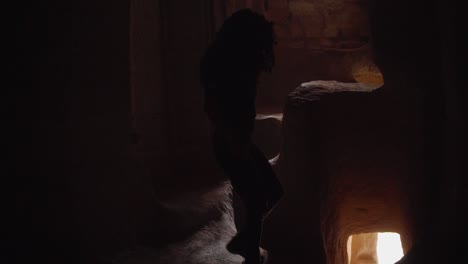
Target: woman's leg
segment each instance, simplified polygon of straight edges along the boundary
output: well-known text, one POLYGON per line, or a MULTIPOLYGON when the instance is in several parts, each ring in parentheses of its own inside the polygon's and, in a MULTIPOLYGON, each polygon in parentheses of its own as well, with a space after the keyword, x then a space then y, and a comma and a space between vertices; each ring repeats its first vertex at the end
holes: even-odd
POLYGON ((237 142, 238 140, 233 140, 233 138, 222 131, 216 131, 213 135, 213 144, 215 156, 219 165, 221 166, 224 172, 230 179, 234 191, 239 197, 245 210, 244 209, 243 219, 237 219, 239 215, 235 214, 235 222, 241 222, 242 226, 234 238, 226 246, 228 251, 234 254, 239 254, 245 258, 247 254, 248 248, 253 248, 253 246, 248 247, 248 241, 252 241, 253 234, 258 232, 258 221, 254 220, 254 208, 251 204, 255 202, 255 195, 251 195, 256 188, 252 186, 257 184, 255 173, 256 169, 250 151, 250 142, 237 142), (246 144, 245 151, 244 155, 239 155, 238 151, 232 145, 246 144))
POLYGON ((254 197, 255 200, 248 201, 246 204, 246 223, 242 231, 245 238, 245 243, 246 253, 244 257, 245 259, 245 264, 256 264, 260 263, 260 246, 262 234, 264 214, 265 209, 264 204, 264 200, 257 197, 254 197))
POLYGON ((263 193, 266 206, 263 217, 265 217, 271 212, 281 199, 284 195, 284 191, 282 186, 271 166, 268 160, 260 150, 252 143, 251 148, 252 155, 256 165, 257 171, 257 175, 259 183, 261 190, 257 190, 262 193, 263 193))
POLYGON ((252 142, 237 142, 240 144, 246 144, 246 151, 245 155, 237 155, 236 151, 232 150, 232 143, 224 137, 219 135, 213 141, 217 160, 227 175, 230 179, 235 191, 239 196, 246 210, 243 228, 238 233, 226 247, 232 253, 242 255, 246 260, 245 264, 258 264, 260 259, 260 244, 262 232, 263 218, 273 207, 282 195, 282 189, 268 161, 252 142))
POLYGON ((239 235, 235 239, 238 248, 243 248, 242 256, 246 259, 246 264, 255 264, 259 263, 260 257, 260 246, 262 234, 263 222, 266 215, 271 211, 281 198, 283 194, 283 189, 268 161, 260 150, 252 143, 249 149, 251 159, 245 163, 240 163, 238 167, 241 171, 239 171, 240 178, 233 182, 235 191, 237 189, 240 197, 246 209, 245 224, 239 235), (239 245, 244 242, 244 247, 239 245))

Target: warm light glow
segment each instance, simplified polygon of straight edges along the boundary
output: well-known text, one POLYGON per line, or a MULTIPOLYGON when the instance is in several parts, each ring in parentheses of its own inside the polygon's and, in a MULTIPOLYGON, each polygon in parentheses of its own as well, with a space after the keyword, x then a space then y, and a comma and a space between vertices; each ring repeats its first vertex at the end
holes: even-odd
POLYGON ((399 260, 403 257, 403 251, 399 234, 395 233, 378 233, 377 249, 378 263, 381 264, 393 264, 399 260))
POLYGON ((357 82, 374 86, 379 87, 383 85, 384 81, 383 76, 378 67, 371 63, 370 63, 362 65, 358 64, 353 66, 352 69, 352 75, 357 82))
POLYGON ((362 233, 360 234, 356 234, 348 237, 347 246, 348 264, 366 263, 379 264, 393 264, 398 261, 404 256, 399 233, 362 233))

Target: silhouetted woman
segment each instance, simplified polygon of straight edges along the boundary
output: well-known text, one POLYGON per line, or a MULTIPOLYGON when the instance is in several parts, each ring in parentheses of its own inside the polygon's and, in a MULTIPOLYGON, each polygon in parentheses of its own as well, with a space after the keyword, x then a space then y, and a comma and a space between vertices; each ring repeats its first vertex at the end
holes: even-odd
POLYGON ((283 190, 268 161, 263 154, 251 141, 256 113, 255 102, 257 81, 262 71, 271 71, 274 63, 273 47, 275 43, 273 25, 261 15, 246 9, 235 13, 225 21, 213 42, 206 52, 201 65, 201 79, 205 94, 205 111, 212 124, 212 138, 216 159, 226 174, 230 179, 234 189, 244 204, 246 211, 243 227, 230 242, 226 247, 230 252, 245 257, 245 264, 257 264, 265 260, 266 255, 260 253, 259 248, 260 244, 263 220, 277 203, 283 194, 283 190))

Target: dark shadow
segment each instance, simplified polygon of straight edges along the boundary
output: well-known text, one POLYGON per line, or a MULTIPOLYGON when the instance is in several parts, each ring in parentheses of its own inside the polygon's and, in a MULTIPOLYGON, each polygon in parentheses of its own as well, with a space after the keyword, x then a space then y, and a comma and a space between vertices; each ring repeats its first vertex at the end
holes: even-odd
POLYGON ((245 209, 245 215, 236 214, 236 222, 243 222, 241 229, 231 242, 226 247, 232 253, 241 255, 246 259, 245 263, 259 263, 260 255, 265 259, 265 254, 259 250, 263 220, 278 202, 283 193, 282 187, 265 156, 252 142, 251 137, 253 132, 256 113, 255 103, 258 78, 262 72, 270 72, 274 64, 274 55, 273 48, 275 41, 272 23, 268 21, 261 15, 247 9, 235 13, 224 22, 215 39, 206 52, 201 64, 201 81, 204 89, 205 101, 204 108, 212 126, 212 141, 217 161, 229 178, 245 209))

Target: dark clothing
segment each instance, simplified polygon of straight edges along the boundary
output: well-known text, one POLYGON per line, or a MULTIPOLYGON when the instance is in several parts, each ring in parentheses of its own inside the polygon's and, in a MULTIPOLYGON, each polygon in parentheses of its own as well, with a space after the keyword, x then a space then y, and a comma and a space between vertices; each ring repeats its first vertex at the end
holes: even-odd
POLYGON ((233 253, 242 255, 246 259, 245 264, 252 263, 257 263, 260 256, 259 246, 261 241, 263 221, 266 216, 278 202, 283 194, 283 189, 268 161, 263 154, 250 140, 250 133, 246 138, 244 133, 240 138, 236 134, 232 134, 224 128, 215 129, 212 136, 215 155, 218 163, 230 179, 234 190, 239 196, 245 208, 244 226, 227 246, 228 250, 233 253), (240 144, 247 147, 246 152, 246 156, 240 156, 232 151, 232 145, 240 144))
POLYGON ((207 51, 202 61, 201 68, 201 80, 205 95, 204 109, 213 126, 212 136, 214 151, 217 161, 231 181, 234 191, 238 194, 246 209, 245 225, 227 247, 232 253, 241 254, 246 258, 246 263, 258 263, 261 234, 263 218, 267 215, 282 196, 283 190, 268 161, 263 154, 251 141, 251 136, 253 132, 256 113, 255 104, 257 79, 260 73, 260 68, 252 57, 257 55, 243 52, 236 52, 237 48, 224 50, 222 45, 213 45, 207 51))
POLYGON ((256 210, 264 214, 268 212, 273 207, 283 194, 282 187, 268 161, 260 150, 254 144, 249 141, 248 146, 249 157, 245 159, 240 158, 235 156, 230 152, 230 148, 223 135, 219 135, 215 130, 213 137, 213 143, 215 154, 217 161, 230 179, 235 191, 239 194, 247 209, 256 210))
POLYGON ((255 105, 257 77, 258 73, 255 68, 243 67, 236 63, 236 58, 225 58, 214 55, 215 51, 209 48, 202 61, 201 68, 201 79, 204 91, 204 109, 209 119, 216 127, 231 130, 232 133, 247 140, 253 132, 256 113, 255 105))
POLYGON ((254 124, 256 112, 255 105, 255 96, 248 96, 251 98, 242 98, 238 95, 234 94, 230 97, 227 95, 220 94, 215 91, 207 91, 205 97, 205 111, 212 124, 218 129, 225 130, 229 130, 229 133, 236 136, 241 140, 245 142, 249 141, 254 129, 254 124))

